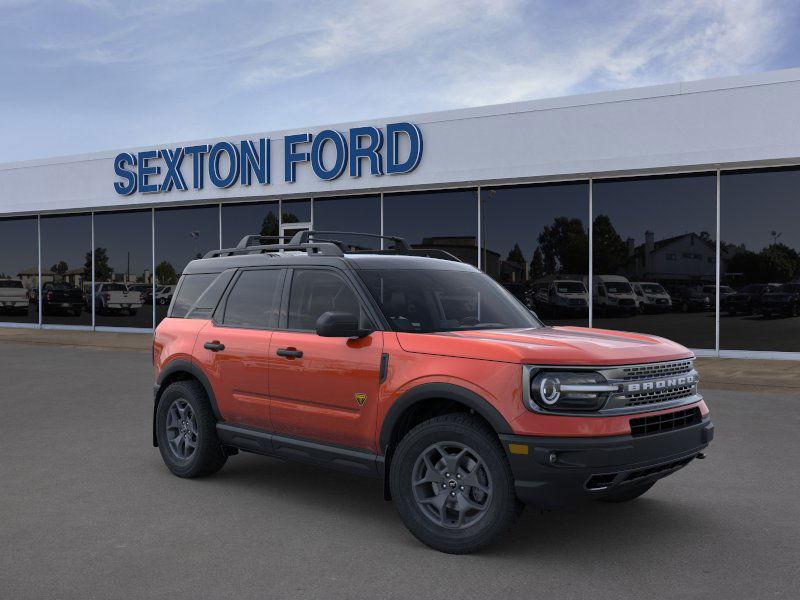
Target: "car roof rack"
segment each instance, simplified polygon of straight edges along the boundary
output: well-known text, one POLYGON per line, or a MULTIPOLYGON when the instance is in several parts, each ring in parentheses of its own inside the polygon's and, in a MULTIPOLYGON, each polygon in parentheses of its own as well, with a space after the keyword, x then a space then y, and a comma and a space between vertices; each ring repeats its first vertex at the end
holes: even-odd
POLYGON ((301 243, 295 243, 296 234, 288 243, 282 243, 283 237, 277 236, 248 235, 243 237, 236 247, 210 251, 202 258, 213 258, 253 254, 260 254, 276 252, 283 250, 305 252, 310 255, 319 254, 317 255, 343 257, 345 249, 342 244, 327 240, 301 243), (279 243, 262 243, 273 239, 279 240, 279 243))
POLYGON ((313 237, 317 241, 327 241, 347 246, 337 240, 323 240, 316 237, 319 235, 347 235, 360 236, 374 238, 383 240, 384 239, 394 242, 394 246, 393 251, 403 253, 410 253, 412 249, 404 238, 396 236, 389 236, 369 233, 348 231, 331 231, 309 230, 302 230, 295 234, 290 243, 303 243, 311 241, 313 237))

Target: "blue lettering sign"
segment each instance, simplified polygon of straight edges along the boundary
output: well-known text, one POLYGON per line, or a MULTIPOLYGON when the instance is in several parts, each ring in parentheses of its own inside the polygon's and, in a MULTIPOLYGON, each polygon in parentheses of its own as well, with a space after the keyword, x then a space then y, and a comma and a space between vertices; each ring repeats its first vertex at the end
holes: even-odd
MULTIPOLYGON (((118 179, 113 184, 115 192, 121 196, 136 193, 167 193, 175 190, 188 191, 188 164, 184 172, 184 159, 191 157, 192 190, 204 189, 206 173, 214 187, 228 188, 237 183, 243 186, 250 186, 254 180, 263 186, 271 183, 271 162, 270 139, 261 138, 257 140, 242 140, 236 143, 221 141, 211 145, 207 144, 143 151, 136 153, 123 152, 114 157, 114 172, 118 179), (160 183, 153 180, 163 172, 163 178, 160 183)), ((297 165, 310 162, 311 170, 318 179, 328 182, 337 179, 348 169, 351 177, 360 178, 366 162, 371 176, 412 172, 420 163, 423 151, 422 133, 417 125, 406 122, 387 124, 385 131, 375 126, 354 127, 345 132, 327 129, 316 134, 306 133, 287 135, 284 139, 284 181, 294 183, 297 178, 297 165)))

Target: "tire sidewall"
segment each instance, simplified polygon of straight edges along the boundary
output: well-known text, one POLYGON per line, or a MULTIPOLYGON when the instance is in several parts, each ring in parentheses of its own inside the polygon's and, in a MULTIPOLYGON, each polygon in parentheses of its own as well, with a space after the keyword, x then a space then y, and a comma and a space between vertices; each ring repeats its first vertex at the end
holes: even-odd
POLYGON ((404 437, 392 459, 390 470, 390 483, 393 500, 403 522, 416 537, 428 545, 438 550, 457 553, 473 551, 489 542, 508 527, 508 514, 513 511, 517 501, 513 489, 513 479, 506 459, 498 442, 494 442, 480 430, 461 424, 447 423, 423 424, 404 437), (433 524, 416 503, 411 483, 413 469, 419 455, 434 443, 455 442, 468 446, 480 456, 490 474, 492 482, 492 495, 488 512, 475 523, 464 529, 449 529, 433 524))
POLYGON ((201 405, 204 399, 198 398, 196 393, 187 385, 182 382, 177 382, 169 386, 164 392, 159 400, 156 416, 156 432, 159 450, 166 465, 174 474, 184 477, 192 477, 199 470, 204 448, 208 444, 207 435, 208 425, 205 421, 206 413, 201 405), (171 450, 166 434, 166 423, 169 410, 174 401, 180 399, 186 401, 191 407, 197 422, 197 445, 194 453, 187 459, 179 459, 171 450))

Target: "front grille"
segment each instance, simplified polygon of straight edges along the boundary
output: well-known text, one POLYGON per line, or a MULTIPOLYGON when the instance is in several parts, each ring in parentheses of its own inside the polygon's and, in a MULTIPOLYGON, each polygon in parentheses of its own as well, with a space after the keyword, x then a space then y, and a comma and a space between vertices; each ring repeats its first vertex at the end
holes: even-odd
POLYGON ((634 381, 640 379, 646 379, 664 376, 688 373, 692 370, 692 360, 678 361, 637 365, 623 368, 623 376, 621 379, 625 381, 634 381))
POLYGON ((623 298, 618 300, 618 302, 620 306, 632 306, 636 303, 634 299, 623 298))
POLYGON ((568 304, 571 306, 584 306, 586 305, 586 301, 582 299, 569 299, 568 304))
POLYGON ((646 392, 624 396, 625 405, 631 407, 641 406, 664 402, 685 398, 691 396, 695 393, 695 389, 693 385, 691 386, 683 386, 666 390, 646 392))
POLYGON ((699 423, 701 420, 700 408, 694 407, 693 408, 674 412, 637 418, 630 420, 631 433, 633 437, 638 437, 671 431, 683 428, 699 423))

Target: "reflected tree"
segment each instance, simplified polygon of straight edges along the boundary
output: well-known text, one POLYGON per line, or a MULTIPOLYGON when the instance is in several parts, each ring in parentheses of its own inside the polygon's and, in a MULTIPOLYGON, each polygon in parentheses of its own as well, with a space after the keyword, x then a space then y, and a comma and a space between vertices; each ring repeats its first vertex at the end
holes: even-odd
POLYGON ((159 285, 173 285, 177 283, 178 279, 178 274, 172 264, 167 261, 163 261, 157 265, 155 270, 156 280, 159 285))
POLYGON ((68 264, 63 260, 51 266, 50 270, 57 275, 62 276, 69 270, 68 264))
MULTIPOLYGON (((97 247, 95 250, 95 281, 101 282, 112 281, 114 270, 109 264, 109 259, 107 249, 103 247, 97 247)), ((86 252, 83 273, 83 280, 89 282, 92 277, 92 252, 86 252)))
POLYGON ((581 220, 577 218, 557 217, 551 225, 544 227, 538 238, 539 246, 537 250, 541 250, 542 260, 542 268, 544 273, 584 273, 588 266, 588 234, 581 220))
POLYGON ((595 273, 615 274, 623 271, 628 261, 628 251, 627 244, 616 231, 608 215, 599 214, 594 220, 593 227, 593 267, 595 273))

